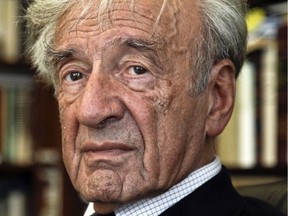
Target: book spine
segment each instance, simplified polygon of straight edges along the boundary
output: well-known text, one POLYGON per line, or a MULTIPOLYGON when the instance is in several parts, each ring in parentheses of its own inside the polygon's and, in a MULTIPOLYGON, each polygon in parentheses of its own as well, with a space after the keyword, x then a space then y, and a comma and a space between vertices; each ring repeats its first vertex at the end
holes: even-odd
POLYGON ((33 146, 31 130, 30 126, 31 116, 30 114, 31 110, 31 104, 32 90, 33 86, 32 77, 29 78, 25 77, 14 77, 4 78, 3 74, 0 78, 1 100, 0 107, 1 113, 1 127, 0 125, 1 131, 0 137, 1 139, 1 157, 3 162, 11 164, 23 166, 27 165, 31 165, 33 162, 33 146))
POLYGON ((261 131, 262 140, 261 164, 265 167, 273 167, 277 165, 277 108, 277 85, 278 81, 277 78, 278 74, 277 69, 277 55, 278 57, 277 45, 274 40, 268 40, 263 55, 261 84, 262 98, 261 110, 262 132, 261 131))
POLYGON ((13 63, 17 62, 20 58, 20 52, 21 48, 20 41, 20 24, 18 20, 19 18, 20 7, 19 0, 1 0, 0 15, 1 20, 0 21, 0 58, 6 62, 13 63))
POLYGON ((255 91, 256 93, 255 82, 256 77, 255 74, 255 69, 252 62, 246 61, 238 78, 237 83, 237 100, 236 100, 238 108, 238 123, 239 127, 238 128, 238 138, 239 166, 242 168, 252 168, 256 165, 257 161, 256 142, 256 126, 255 122, 256 116, 255 91))

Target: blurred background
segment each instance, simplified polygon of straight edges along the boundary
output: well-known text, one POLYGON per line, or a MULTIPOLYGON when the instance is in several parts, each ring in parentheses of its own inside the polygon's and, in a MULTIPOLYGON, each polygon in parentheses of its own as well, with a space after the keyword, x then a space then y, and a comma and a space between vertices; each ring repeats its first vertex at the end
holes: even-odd
MULTIPOLYGON (((53 89, 44 86, 38 81, 33 70, 23 55, 25 44, 25 25, 20 18, 31 0, 0 0, 0 216, 76 216, 83 215, 86 204, 73 189, 62 162, 61 155, 61 139, 57 103, 53 96, 53 89)), ((237 95, 234 114, 228 126, 224 132, 217 140, 217 152, 223 163, 231 172, 233 179, 233 184, 237 187, 282 181, 286 182, 285 190, 287 191, 287 51, 287 1, 279 0, 249 0, 249 12, 246 17, 249 31, 247 58, 237 81, 237 95)))

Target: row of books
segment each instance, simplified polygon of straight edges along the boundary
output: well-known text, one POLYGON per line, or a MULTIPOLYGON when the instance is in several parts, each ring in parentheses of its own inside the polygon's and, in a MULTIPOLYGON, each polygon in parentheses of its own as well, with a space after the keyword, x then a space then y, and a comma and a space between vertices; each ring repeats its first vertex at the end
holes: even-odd
POLYGON ((3 162, 18 165, 28 165, 32 163, 33 157, 33 145, 31 133, 31 128, 30 121, 32 113, 31 109, 33 82, 31 75, 21 75, 17 74, 0 73, 0 157, 3 162))
POLYGON ((62 173, 61 169, 57 166, 43 166, 36 170, 37 177, 36 175, 36 177, 38 182, 38 186, 36 189, 38 193, 36 196, 38 196, 39 200, 37 202, 37 216, 59 216, 63 215, 63 190, 62 173))
POLYGON ((287 3, 283 3, 275 13, 275 5, 272 9, 274 10, 268 17, 267 12, 262 9, 255 9, 255 13, 251 20, 253 21, 253 28, 249 30, 248 55, 237 81, 235 109, 231 119, 223 134, 217 139, 217 149, 218 153, 221 157, 223 163, 229 167, 238 168, 244 168, 265 167, 263 168, 284 167, 287 165, 287 50, 282 48, 287 46, 287 14, 279 11, 283 11, 282 8, 287 8, 287 3))
POLYGON ((0 216, 28 216, 32 215, 43 216, 58 216, 63 215, 63 199, 62 195, 63 187, 63 168, 60 162, 61 158, 59 139, 59 137, 54 138, 54 130, 60 133, 60 127, 54 123, 58 122, 57 107, 51 93, 44 90, 41 84, 36 83, 32 74, 27 71, 27 67, 23 66, 15 67, 4 66, 0 68, 0 174, 0 216), (31 182, 28 186, 22 177, 27 175, 17 174, 17 172, 25 169, 31 170, 27 177, 31 178, 31 182), (10 173, 10 167, 15 170, 10 173), (9 174, 2 173, 3 169, 5 171, 9 174), (55 106, 51 107, 52 101, 55 106), (23 73, 18 72, 22 69, 23 73))
POLYGON ((6 194, 0 197, 0 216, 29 216, 28 212, 27 214, 28 208, 26 207, 28 201, 27 194, 25 191, 13 189, 6 194))
POLYGON ((29 205, 29 188, 28 184, 26 184, 27 179, 22 179, 14 177, 10 178, 5 178, 0 179, 0 216, 30 216, 31 214, 30 210, 27 206, 29 205))
POLYGON ((3 172, 0 179, 0 216, 30 216, 34 215, 41 216, 61 216, 63 211, 63 199, 61 191, 62 191, 62 174, 58 166, 44 166, 42 167, 35 167, 36 175, 31 175, 30 171, 26 172, 27 171, 22 172, 20 176, 19 174, 12 175, 4 171, 4 175, 3 172), (37 185, 35 180, 35 177, 37 181, 37 185))

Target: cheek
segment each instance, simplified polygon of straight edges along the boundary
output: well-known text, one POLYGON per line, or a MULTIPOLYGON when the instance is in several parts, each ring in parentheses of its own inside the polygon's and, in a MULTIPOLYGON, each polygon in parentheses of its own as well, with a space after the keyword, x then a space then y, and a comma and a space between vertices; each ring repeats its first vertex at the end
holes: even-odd
POLYGON ((205 137, 203 134, 205 134, 205 113, 196 107, 201 107, 201 101, 191 99, 191 97, 187 95, 182 97, 180 96, 174 100, 166 107, 165 112, 160 114, 158 118, 158 150, 161 155, 159 162, 160 178, 163 184, 171 185, 177 182, 189 173, 193 169, 193 165, 197 164, 203 147, 202 143, 204 143, 205 137))
POLYGON ((129 99, 123 96, 127 108, 124 117, 113 124, 113 127, 99 130, 95 128, 89 128, 79 124, 75 115, 76 111, 73 104, 68 104, 59 102, 63 142, 63 157, 65 165, 74 187, 88 200, 95 200, 101 197, 102 201, 109 201, 109 199, 126 201, 139 196, 145 196, 157 188, 159 180, 159 150, 157 144, 157 121, 158 117, 155 108, 156 104, 154 100, 135 94, 137 95, 129 95, 129 99), (77 149, 81 144, 82 140, 89 138, 95 140, 123 140, 137 147, 137 151, 128 158, 122 158, 125 163, 121 163, 116 167, 109 167, 97 170, 87 166, 77 149))
MULTIPOLYGON (((178 135, 175 130, 175 124, 178 120, 175 118, 171 119, 171 104, 172 98, 168 96, 167 91, 158 91, 157 96, 153 95, 155 97, 146 97, 144 101, 146 102, 142 108, 138 108, 138 113, 142 113, 137 115, 138 121, 141 128, 142 133, 145 143, 144 159, 143 161, 147 176, 146 177, 147 180, 151 181, 155 180, 157 186, 156 190, 157 189, 161 190, 170 187, 169 179, 172 174, 175 167, 171 167, 172 164, 177 163, 176 161, 178 158, 177 147, 175 142, 179 142, 175 135, 178 135)), ((141 104, 140 99, 138 104, 141 104)))
POLYGON ((75 142, 77 134, 77 120, 76 122, 74 107, 70 104, 65 103, 64 101, 60 99, 59 102, 59 108, 62 137, 62 155, 65 166, 69 175, 71 179, 75 176, 76 176, 77 170, 78 168, 77 155, 75 151, 75 142))

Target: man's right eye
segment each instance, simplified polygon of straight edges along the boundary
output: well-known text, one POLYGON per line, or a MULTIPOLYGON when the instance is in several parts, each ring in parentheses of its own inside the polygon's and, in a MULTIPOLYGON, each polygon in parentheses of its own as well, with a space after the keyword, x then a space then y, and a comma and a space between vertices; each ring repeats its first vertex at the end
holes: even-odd
POLYGON ((73 72, 69 73, 65 78, 65 81, 70 82, 74 82, 84 78, 84 75, 80 72, 73 72))

